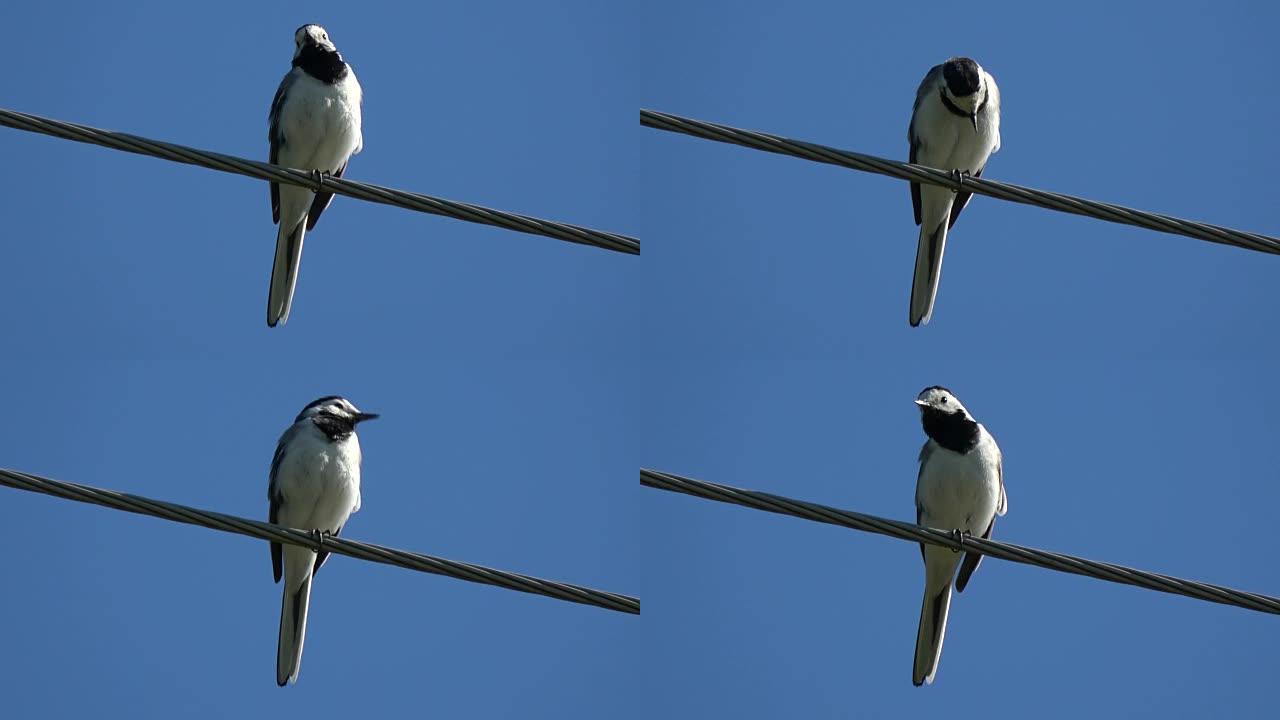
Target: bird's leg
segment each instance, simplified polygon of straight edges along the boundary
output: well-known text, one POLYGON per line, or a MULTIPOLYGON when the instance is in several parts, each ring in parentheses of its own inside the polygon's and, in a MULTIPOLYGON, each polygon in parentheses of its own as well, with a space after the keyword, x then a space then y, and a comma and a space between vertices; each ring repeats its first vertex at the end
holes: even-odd
POLYGON ((330 175, 327 171, 323 171, 315 168, 312 172, 313 177, 316 183, 316 192, 320 192, 323 188, 325 180, 330 175))
POLYGON ((952 534, 953 538, 960 547, 952 550, 955 552, 960 552, 963 548, 966 538, 971 537, 971 533, 967 530, 957 529, 953 529, 952 534))
POLYGON ((312 534, 317 544, 317 551, 322 550, 325 537, 328 533, 319 529, 312 530, 312 534))

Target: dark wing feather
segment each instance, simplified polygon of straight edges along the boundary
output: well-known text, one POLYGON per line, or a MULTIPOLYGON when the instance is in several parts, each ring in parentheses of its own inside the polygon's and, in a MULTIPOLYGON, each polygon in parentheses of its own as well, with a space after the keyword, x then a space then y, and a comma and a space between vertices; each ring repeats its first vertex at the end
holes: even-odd
MULTIPOLYGON (((952 205, 948 225, 948 230, 953 226, 960 213, 967 205, 973 193, 965 191, 958 191, 952 205)), ((985 168, 985 164, 983 168, 979 168, 976 172, 972 173, 972 177, 981 177, 982 173, 985 168)))
MULTIPOLYGON (((309 231, 313 229, 321 214, 329 205, 333 198, 333 193, 321 191, 314 195, 313 202, 308 214, 306 229, 309 231)), ((344 163, 344 165, 331 175, 334 177, 342 178, 348 163, 344 163)))
MULTIPOLYGON (((923 511, 922 507, 917 504, 917 509, 916 524, 919 525, 921 524, 921 519, 923 511)), ((928 560, 925 556, 925 543, 919 543, 922 560, 928 560)))
MULTIPOLYGON (((313 567, 313 575, 317 572, 324 563, 329 555, 329 552, 325 550, 320 550, 317 554, 314 566, 313 567)), ((332 533, 332 536, 336 537, 340 535, 342 528, 340 527, 332 533)))
MULTIPOLYGON (((280 147, 286 142, 280 127, 280 116, 287 94, 288 87, 292 84, 293 71, 285 75, 274 96, 269 113, 269 141, 270 145, 269 160, 270 164, 277 164, 280 147)), ((273 223, 279 223, 279 188, 277 183, 271 182, 270 188, 273 223)))
MULTIPOLYGON (((956 581, 955 585, 957 592, 963 592, 972 574, 978 567, 982 559, 982 555, 969 552, 966 552, 962 561, 956 581)), ((984 539, 990 539, 994 525, 995 517, 993 517, 982 537, 984 539)))
MULTIPOLYGON (((291 439, 294 432, 293 426, 281 436, 277 445, 270 468, 268 494, 269 504, 269 522, 277 525, 280 506, 284 499, 280 491, 278 480, 278 472, 285 454, 284 449, 291 439)), ((283 568, 281 543, 271 542, 270 547, 274 579, 275 583, 281 580, 283 568)))
MULTIPOLYGON (((916 163, 918 151, 922 144, 914 128, 914 121, 921 105, 925 98, 931 93, 933 88, 942 74, 942 64, 932 66, 918 87, 908 131, 908 141, 910 146, 909 163, 916 163)), ((921 208, 920 188, 919 183, 910 183, 915 224, 920 225, 922 221, 921 208)))
MULTIPOLYGON (((282 558, 282 548, 280 543, 272 542, 270 545, 274 582, 278 583, 281 580, 283 567, 282 558)), ((278 501, 272 499, 269 512, 269 522, 276 524, 279 505, 278 501)))
MULTIPOLYGON (((910 189, 915 223, 918 227, 922 222, 921 201, 921 191, 920 184, 916 182, 911 182, 910 189)), ((909 162, 913 164, 917 163, 917 153, 920 146, 919 142, 913 142, 910 149, 909 162)))

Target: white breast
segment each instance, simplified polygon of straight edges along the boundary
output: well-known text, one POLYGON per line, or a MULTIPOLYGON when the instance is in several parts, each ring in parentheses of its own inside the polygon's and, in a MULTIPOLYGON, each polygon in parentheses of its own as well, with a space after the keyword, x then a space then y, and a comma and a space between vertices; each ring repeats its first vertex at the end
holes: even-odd
POLYGON ((917 489, 917 502, 922 510, 920 524, 929 527, 947 530, 966 530, 977 537, 984 533, 995 516, 1000 496, 999 455, 994 439, 982 428, 978 445, 969 453, 963 455, 944 448, 929 440, 933 446, 921 468, 917 489))
POLYGON ((917 112, 914 129, 922 144, 917 154, 917 163, 942 169, 975 172, 984 166, 992 153, 999 149, 999 93, 993 80, 987 75, 988 100, 986 108, 979 114, 976 132, 969 118, 956 115, 945 107, 936 91, 922 102, 917 112))
POLYGON ((278 470, 279 490, 283 498, 278 517, 279 524, 297 528, 337 531, 360 506, 360 473, 361 453, 358 438, 354 433, 339 442, 330 442, 324 434, 307 419, 304 430, 296 435, 278 470))
POLYGON ((280 148, 279 163, 288 167, 335 172, 345 165, 350 156, 362 150, 361 109, 362 91, 354 73, 350 70, 346 77, 332 85, 326 84, 295 68, 292 72, 295 78, 286 96, 280 117, 281 128, 286 143, 280 148))

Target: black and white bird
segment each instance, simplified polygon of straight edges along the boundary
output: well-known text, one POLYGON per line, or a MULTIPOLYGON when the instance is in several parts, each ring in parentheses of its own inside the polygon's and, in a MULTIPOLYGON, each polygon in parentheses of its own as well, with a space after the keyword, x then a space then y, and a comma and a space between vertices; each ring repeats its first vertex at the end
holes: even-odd
MULTIPOLYGON (((917 525, 990 538, 996 516, 1006 514, 1007 502, 1003 481, 1001 453, 993 437, 970 414, 949 390, 934 385, 922 391, 915 401, 920 410, 924 430, 928 437, 919 455, 920 466, 916 489, 917 525)), ((959 552, 940 546, 920 544, 925 567, 925 586, 913 665, 913 685, 932 683, 939 663, 951 599, 951 584, 954 577, 956 591, 962 592, 982 559, 981 555, 959 552)))
MULTIPOLYGON (((295 51, 291 69, 284 77, 274 97, 269 115, 270 163, 342 177, 351 156, 362 150, 361 113, 362 91, 354 73, 320 25, 308 24, 295 31, 295 51)), ((312 229, 333 198, 330 192, 315 193, 302 187, 272 183, 270 187, 273 219, 279 226, 267 308, 267 324, 272 327, 287 320, 296 286, 305 232, 312 229)))
MULTIPOLYGON (((346 399, 329 395, 307 405, 280 438, 272 461, 268 491, 270 523, 327 535, 338 535, 350 515, 360 509, 361 448, 355 431, 357 424, 379 416, 362 412, 346 399)), ((271 557, 275 582, 284 581, 277 655, 277 681, 280 686, 296 680, 300 669, 313 575, 324 563, 328 554, 299 546, 271 543, 271 557)))
MULTIPOLYGON (((1000 148, 1000 94, 993 77, 973 60, 961 57, 951 59, 930 69, 919 86, 908 131, 911 163, 977 176, 981 175, 990 156, 1000 148)), ((972 193, 962 191, 957 193, 943 187, 912 182, 911 193, 915 221, 920 229, 910 303, 909 321, 913 327, 928 322, 933 312, 948 231, 969 201, 972 193)))

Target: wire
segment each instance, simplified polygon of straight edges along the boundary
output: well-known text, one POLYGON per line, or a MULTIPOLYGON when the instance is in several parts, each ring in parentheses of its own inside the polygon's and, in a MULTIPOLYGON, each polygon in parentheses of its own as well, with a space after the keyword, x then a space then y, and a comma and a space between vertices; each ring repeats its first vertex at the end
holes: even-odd
POLYGON ((958 539, 954 533, 755 491, 747 490, 656 471, 641 469, 640 484, 653 488, 692 495, 703 498, 888 536, 913 542, 921 542, 1064 572, 1268 613, 1280 614, 1280 598, 1243 591, 1027 547, 969 536, 958 539))
POLYGON ((632 237, 500 211, 479 206, 331 176, 320 176, 314 172, 285 168, 261 162, 117 132, 109 131, 0 108, 0 124, 12 128, 149 156, 270 181, 330 192, 362 200, 499 227, 524 233, 544 236, 628 254, 640 254, 640 241, 632 237))
POLYGON ((1280 254, 1280 239, 1260 234, 1241 231, 1057 193, 1050 192, 973 176, 960 176, 952 172, 878 157, 763 133, 642 109, 640 113, 641 124, 653 128, 849 168, 988 196, 1001 199, 1122 224, 1126 224, 1272 254, 1280 254))
POLYGON ((284 527, 268 523, 114 491, 54 480, 8 469, 0 469, 0 484, 18 489, 41 493, 69 500, 100 505, 115 509, 252 537, 325 551, 422 572, 436 574, 631 614, 640 614, 640 600, 629 596, 523 575, 333 536, 325 536, 321 542, 314 533, 284 527))

